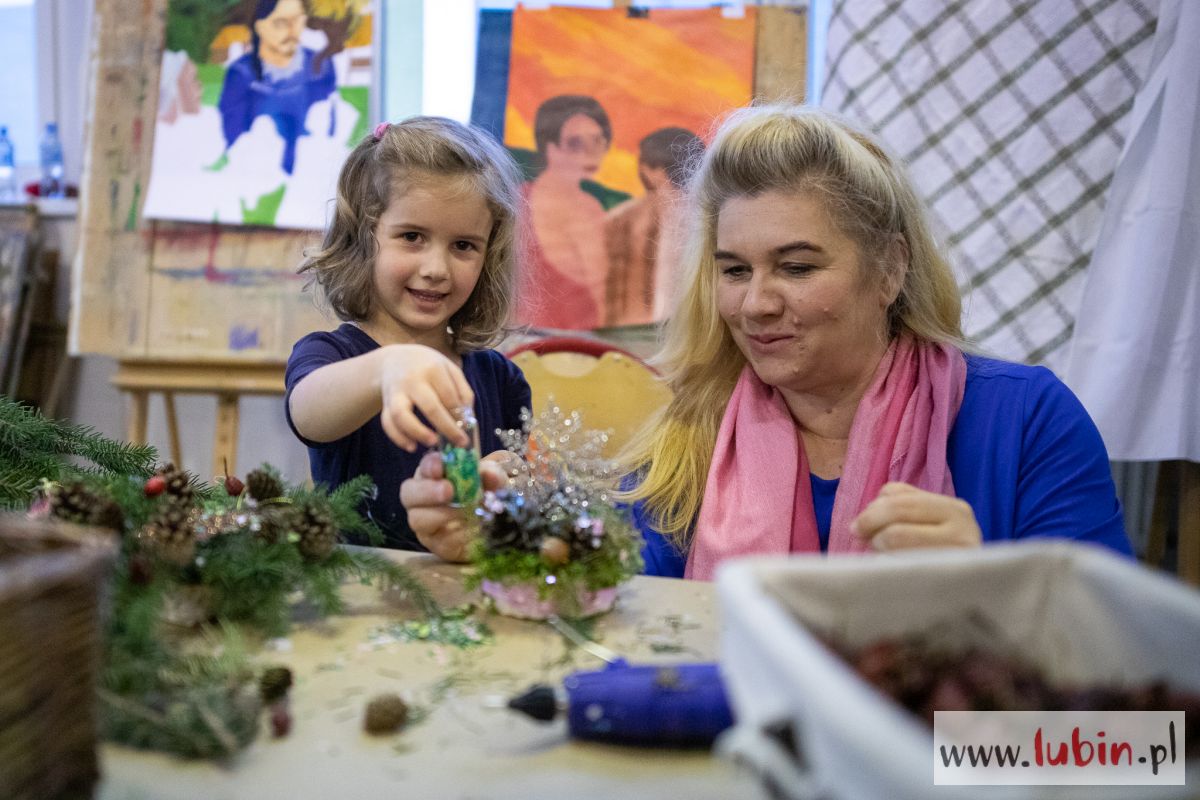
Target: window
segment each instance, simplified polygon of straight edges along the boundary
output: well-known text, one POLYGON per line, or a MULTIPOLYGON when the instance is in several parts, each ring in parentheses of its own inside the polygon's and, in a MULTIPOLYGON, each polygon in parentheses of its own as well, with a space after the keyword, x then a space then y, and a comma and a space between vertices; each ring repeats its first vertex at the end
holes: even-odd
POLYGON ((0 0, 0 68, 3 72, 4 91, 0 93, 0 124, 7 127, 17 163, 23 174, 36 167, 38 156, 37 146, 40 124, 37 97, 37 57, 36 12, 34 0, 0 0))

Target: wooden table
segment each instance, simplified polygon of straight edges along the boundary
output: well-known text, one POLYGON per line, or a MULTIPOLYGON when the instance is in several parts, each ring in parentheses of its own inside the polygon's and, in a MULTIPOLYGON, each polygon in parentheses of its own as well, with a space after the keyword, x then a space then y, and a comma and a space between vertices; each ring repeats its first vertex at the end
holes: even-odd
MULTIPOLYGON (((751 779, 707 752, 650 750, 568 741, 563 721, 543 725, 506 710, 485 707, 489 699, 509 696, 538 681, 555 682, 570 671, 600 667, 594 657, 570 647, 547 625, 490 615, 485 618, 495 635, 493 643, 469 650, 426 643, 370 644, 372 630, 410 616, 370 587, 350 586, 342 591, 351 605, 346 615, 296 627, 288 639, 290 651, 263 653, 263 661, 287 663, 296 675, 290 704, 295 722, 290 737, 273 741, 267 731, 230 766, 190 762, 109 745, 102 746, 101 800, 327 798, 540 798, 625 800, 633 797, 736 798, 760 796, 751 779), (366 700, 384 691, 398 691, 414 705, 427 707, 430 715, 395 736, 374 739, 361 731, 366 700)), ((617 610, 598 621, 595 636, 636 663, 715 660, 717 631, 713 585, 640 576, 622 588, 617 610)), ((465 602, 460 569, 427 556, 393 553, 408 563, 445 605, 465 602)))

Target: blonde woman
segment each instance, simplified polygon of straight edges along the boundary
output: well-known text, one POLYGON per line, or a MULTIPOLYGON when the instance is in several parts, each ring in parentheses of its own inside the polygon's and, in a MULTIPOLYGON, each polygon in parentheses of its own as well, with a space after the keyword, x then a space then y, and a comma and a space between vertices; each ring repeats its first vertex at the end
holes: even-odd
POLYGON ((691 181, 694 227, 685 259, 682 296, 658 361, 674 390, 674 400, 627 454, 627 496, 646 538, 647 573, 709 580, 723 559, 750 553, 855 552, 923 547, 977 547, 986 541, 1055 536, 1098 542, 1126 554, 1130 551, 1100 435, 1079 402, 1050 371, 964 353, 959 296, 952 272, 934 244, 923 207, 902 167, 867 135, 816 109, 778 106, 742 109, 722 124, 691 181))

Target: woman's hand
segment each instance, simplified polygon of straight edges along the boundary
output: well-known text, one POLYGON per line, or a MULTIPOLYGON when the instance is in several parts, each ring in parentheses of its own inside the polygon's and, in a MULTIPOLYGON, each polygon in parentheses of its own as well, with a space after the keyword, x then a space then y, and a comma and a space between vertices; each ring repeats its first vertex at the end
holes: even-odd
POLYGON ((951 547, 970 548, 981 547, 982 535, 971 506, 961 499, 925 491, 904 483, 888 483, 883 486, 878 495, 851 524, 851 530, 878 550, 884 551, 917 548, 951 547))
POLYGON ((431 447, 437 445, 439 432, 461 447, 470 445, 468 438, 458 425, 453 413, 453 409, 474 407, 474 395, 461 369, 443 354, 423 345, 390 345, 381 368, 380 385, 382 396, 381 422, 385 432, 399 447, 414 453, 419 443, 431 447), (416 415, 415 409, 420 410, 433 428, 426 427, 416 415))
MULTIPOLYGON (((468 548, 473 529, 465 518, 463 509, 448 506, 453 494, 453 486, 444 477, 443 465, 439 453, 431 452, 423 456, 415 476, 401 483, 400 498, 408 513, 408 522, 420 542, 434 554, 447 561, 462 562, 468 559, 468 548)), ((497 490, 508 481, 503 464, 513 456, 507 451, 500 450, 482 459, 480 463, 481 481, 485 490, 497 490)))

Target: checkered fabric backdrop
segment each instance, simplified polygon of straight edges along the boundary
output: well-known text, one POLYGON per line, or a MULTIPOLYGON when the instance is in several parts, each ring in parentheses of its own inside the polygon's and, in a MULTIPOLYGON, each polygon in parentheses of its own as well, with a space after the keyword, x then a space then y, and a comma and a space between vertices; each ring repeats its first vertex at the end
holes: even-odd
POLYGON ((1106 191, 1121 152, 1135 93, 1148 69, 1159 0, 835 0, 828 37, 828 79, 821 104, 873 130, 906 161, 916 184, 932 209, 934 223, 956 269, 963 290, 966 333, 987 352, 1006 359, 1059 367, 1064 362, 1091 252, 1100 229, 1106 191))

